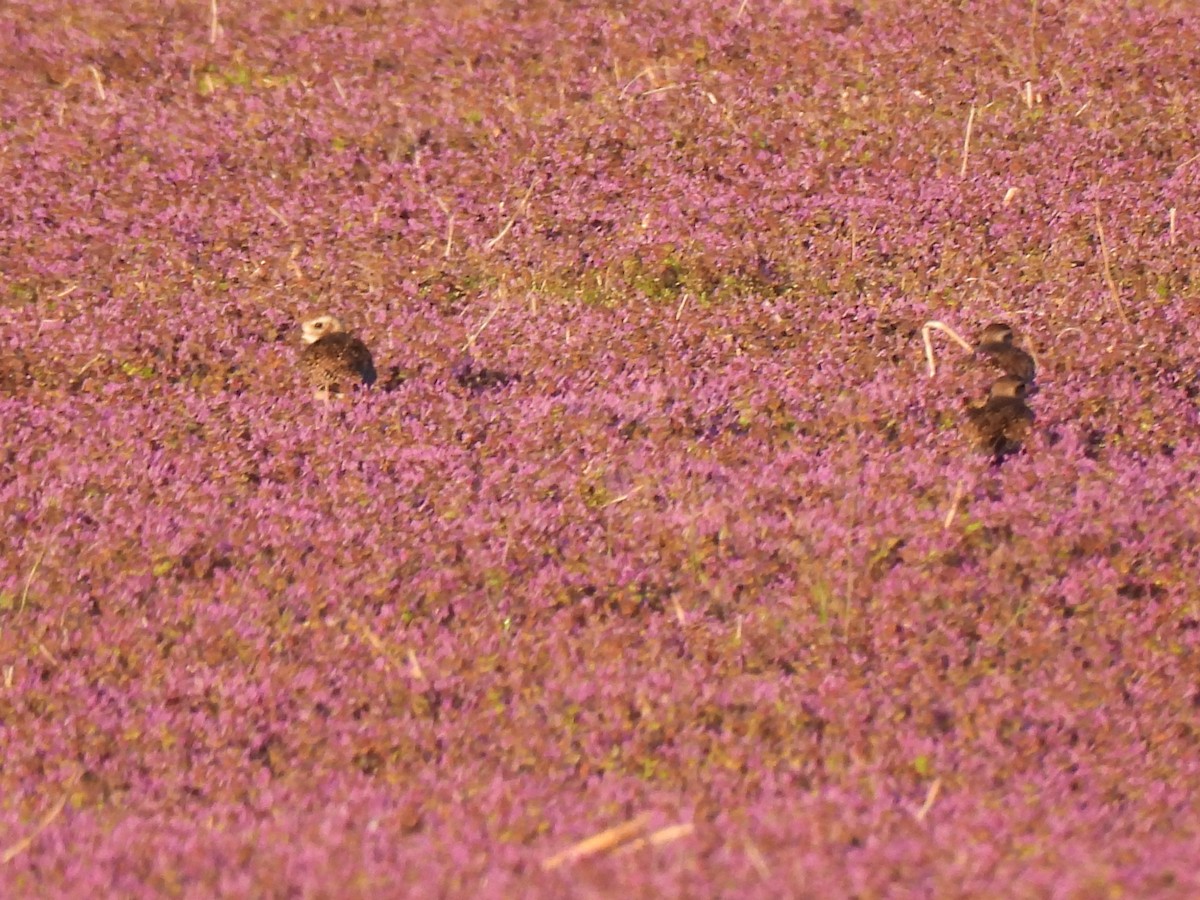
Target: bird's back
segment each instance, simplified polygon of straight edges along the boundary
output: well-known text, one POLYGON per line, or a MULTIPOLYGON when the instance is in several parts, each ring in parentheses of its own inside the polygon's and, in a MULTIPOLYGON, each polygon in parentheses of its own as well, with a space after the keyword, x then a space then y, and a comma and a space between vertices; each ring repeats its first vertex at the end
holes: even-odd
POLYGON ((993 397, 984 402, 968 406, 967 415, 969 426, 976 443, 983 451, 1000 454, 1012 451, 1028 437, 1034 417, 1032 410, 1021 399, 1008 397, 993 397))
POLYGON ((1032 383, 1035 376, 1035 365, 1032 357, 1027 352, 1010 344, 1002 343, 984 343, 977 348, 977 352, 988 358, 1003 371, 1007 374, 1012 375, 1028 383, 1032 383))
POLYGON ((339 385, 344 382, 372 384, 376 379, 376 373, 370 351, 361 340, 346 332, 328 334, 303 348, 300 362, 310 378, 322 386, 339 385))

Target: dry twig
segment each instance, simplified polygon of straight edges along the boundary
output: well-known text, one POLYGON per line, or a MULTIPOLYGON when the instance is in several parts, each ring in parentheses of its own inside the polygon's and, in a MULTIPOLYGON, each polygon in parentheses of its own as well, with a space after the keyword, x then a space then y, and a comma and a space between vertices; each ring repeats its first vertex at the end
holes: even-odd
POLYGON ((606 829, 567 848, 545 859, 541 864, 544 871, 551 871, 565 864, 588 858, 612 849, 642 834, 645 830, 647 817, 643 814, 625 823, 606 829))
POLYGON ((690 835, 696 830, 692 823, 680 823, 659 829, 643 837, 638 838, 623 846, 616 852, 619 856, 649 846, 661 846, 690 835))
POLYGON ((473 348, 477 339, 498 313, 506 305, 507 297, 502 297, 495 305, 475 331, 468 336, 467 340, 462 347, 463 351, 473 348))
MULTIPOLYGON (((346 621, 351 630, 358 633, 379 655, 390 666, 400 673, 405 669, 390 647, 364 622, 356 615, 352 614, 346 621)), ((416 677, 423 680, 424 674, 416 660, 415 655, 410 652, 409 657, 409 671, 416 677)))
POLYGON ((936 329, 948 335, 956 342, 969 354, 974 354, 974 348, 950 326, 938 320, 932 320, 925 323, 922 327, 922 338, 928 366, 928 375, 931 377, 936 374, 936 368, 931 339, 931 332, 936 329))
POLYGON ((0 855, 0 864, 7 864, 31 845, 35 839, 53 823, 61 813, 69 799, 73 790, 81 775, 77 774, 70 779, 61 796, 30 833, 7 847, 0 855))
POLYGON ((965 177, 967 170, 973 126, 974 119, 976 114, 976 108, 973 103, 970 108, 968 119, 966 124, 960 169, 960 178, 965 177))
POLYGON ((528 208, 529 200, 534 189, 536 182, 529 185, 529 187, 518 204, 517 209, 502 228, 499 233, 485 243, 485 249, 491 250, 504 238, 520 216, 524 214, 528 208))
POLYGON ((31 584, 46 554, 48 548, 44 547, 42 551, 33 564, 27 576, 17 610, 17 614, 21 612, 25 609, 31 584))
POLYGON ((1127 327, 1131 324, 1122 306, 1118 289, 1112 274, 1110 256, 1103 227, 1100 218, 1100 208, 1098 202, 1095 206, 1095 221, 1102 254, 1103 266, 1105 279, 1114 305, 1119 316, 1127 327))
POLYGON ((101 102, 106 99, 106 92, 103 84, 103 80, 99 71, 95 65, 88 65, 88 69, 93 79, 96 91, 101 102))
POLYGON ((923 822, 932 808, 940 791, 941 779, 937 777, 930 786, 923 804, 913 815, 917 822, 923 822))
POLYGON ((956 515, 964 493, 964 485, 962 480, 959 480, 955 487, 950 507, 944 519, 943 524, 944 530, 950 528, 956 515))

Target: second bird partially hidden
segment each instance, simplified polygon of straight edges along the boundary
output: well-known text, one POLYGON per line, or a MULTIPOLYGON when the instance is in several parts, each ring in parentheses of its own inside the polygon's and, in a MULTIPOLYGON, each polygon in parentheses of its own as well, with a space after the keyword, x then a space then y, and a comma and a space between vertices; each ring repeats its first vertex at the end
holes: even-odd
POLYGON ((1025 381, 1015 375, 1005 375, 994 382, 986 399, 969 402, 967 406, 967 429, 974 444, 981 450, 992 456, 997 463, 1018 450, 1029 434, 1034 417, 1032 410, 1025 403, 1028 387, 1025 381))

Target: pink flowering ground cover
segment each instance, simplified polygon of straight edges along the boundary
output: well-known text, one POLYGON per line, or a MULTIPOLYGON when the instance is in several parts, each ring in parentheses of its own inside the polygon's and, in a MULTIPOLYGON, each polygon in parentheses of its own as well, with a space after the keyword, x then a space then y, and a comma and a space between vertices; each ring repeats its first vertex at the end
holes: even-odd
POLYGON ((1200 633, 1197 367, 1200 13, 1190 2, 878 2, 503 2, 7 0, 0 24, 0 896, 1194 897, 1200 890, 1200 633), (973 332, 994 318, 1011 322, 1039 360, 1036 428, 1024 451, 997 468, 968 450, 959 428, 963 400, 985 392, 989 373, 938 334, 939 372, 927 374, 919 333, 930 318, 973 332), (296 369, 300 317, 336 313, 373 348, 381 379, 370 391, 323 405, 296 369))

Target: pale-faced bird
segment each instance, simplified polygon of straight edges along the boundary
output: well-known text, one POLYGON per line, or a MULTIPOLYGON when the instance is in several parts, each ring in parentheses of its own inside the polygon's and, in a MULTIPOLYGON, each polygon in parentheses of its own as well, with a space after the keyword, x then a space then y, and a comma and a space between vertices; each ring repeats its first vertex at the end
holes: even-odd
POLYGON ((303 347, 300 356, 301 367, 314 386, 316 399, 328 400, 331 394, 340 393, 359 385, 370 385, 376 381, 376 373, 370 351, 360 339, 346 331, 339 320, 329 315, 323 315, 301 323, 303 347))

